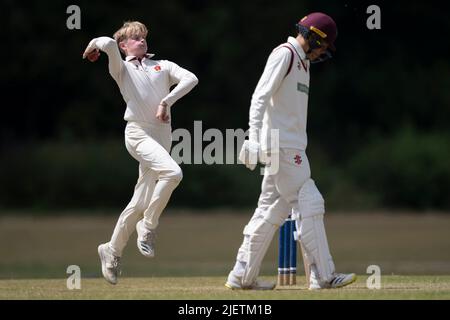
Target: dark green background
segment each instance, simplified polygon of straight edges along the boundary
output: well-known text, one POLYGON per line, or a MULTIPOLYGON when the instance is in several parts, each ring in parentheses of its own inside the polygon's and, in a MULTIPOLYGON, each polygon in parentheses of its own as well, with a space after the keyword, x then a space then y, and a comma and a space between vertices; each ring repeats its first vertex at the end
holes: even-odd
MULTIPOLYGON (((332 16, 338 24, 337 51, 333 60, 312 67, 308 127, 309 143, 308 150, 313 176, 331 209, 404 208, 420 210, 450 210, 449 186, 450 182, 450 77, 448 36, 450 24, 443 2, 317 1, 123 1, 33 2, 3 1, 2 70, 0 77, 2 92, 2 111, 0 133, 0 208, 17 208, 52 209, 124 207, 130 199, 138 172, 137 163, 128 155, 123 142, 124 120, 124 103, 116 84, 108 74, 105 54, 95 65, 83 60, 80 56, 91 38, 105 35, 110 36, 127 20, 139 20, 149 27, 149 50, 156 54, 155 58, 171 60, 194 72, 200 80, 199 85, 173 107, 173 128, 185 128, 193 132, 193 120, 203 120, 203 129, 247 128, 250 99, 270 51, 295 33, 294 24, 309 11, 322 11, 332 16), (66 8, 73 3, 81 7, 81 30, 68 30, 66 8), (381 9, 381 30, 368 30, 366 7, 377 3, 381 9)), ((255 205, 259 192, 261 176, 238 165, 182 165, 184 179, 173 196, 169 206, 212 207, 250 207, 255 205)))

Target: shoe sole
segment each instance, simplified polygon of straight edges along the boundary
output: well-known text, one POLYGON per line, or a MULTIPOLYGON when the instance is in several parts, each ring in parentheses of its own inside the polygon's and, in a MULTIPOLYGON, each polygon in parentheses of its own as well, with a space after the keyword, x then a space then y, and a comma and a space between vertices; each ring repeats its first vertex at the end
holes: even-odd
POLYGON ((144 257, 149 258, 153 258, 155 256, 153 252, 153 254, 149 254, 141 250, 139 236, 139 231, 138 233, 139 228, 138 226, 141 221, 139 221, 136 225, 136 230, 138 234, 137 239, 137 246, 139 251, 144 257))
POLYGON ((225 283, 225 287, 232 290, 248 290, 265 291, 274 290, 275 288, 275 286, 271 288, 247 288, 237 287, 233 286, 228 283, 225 283))
POLYGON ((227 282, 224 286, 229 289, 234 290, 244 290, 243 288, 239 287, 232 286, 232 285, 227 282))
POLYGON ((141 250, 139 238, 138 236, 137 242, 137 246, 139 251, 144 257, 148 258, 152 258, 156 255, 153 254, 151 254, 145 253, 145 252, 141 250))
POLYGON ((103 255, 101 247, 103 245, 99 245, 98 248, 98 252, 101 262, 102 270, 102 274, 105 280, 109 283, 113 285, 115 285, 118 283, 109 280, 106 275, 106 266, 104 262, 104 255, 103 255))

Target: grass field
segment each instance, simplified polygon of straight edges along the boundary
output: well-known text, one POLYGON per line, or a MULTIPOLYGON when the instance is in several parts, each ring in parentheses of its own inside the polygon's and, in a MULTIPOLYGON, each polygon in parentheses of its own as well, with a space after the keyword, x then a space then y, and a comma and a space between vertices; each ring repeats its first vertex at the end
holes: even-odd
MULTIPOLYGON (((13 280, 0 280, 0 299, 166 299, 173 300, 184 299, 188 300, 193 299, 210 300, 208 299, 231 300, 272 299, 281 300, 336 299, 450 299, 450 276, 382 276, 382 288, 378 290, 374 289, 370 290, 366 288, 367 275, 363 275, 353 284, 345 288, 339 289, 315 291, 308 291, 302 281, 298 286, 286 288, 278 288, 273 291, 233 291, 224 287, 224 277, 161 277, 139 278, 123 278, 117 286, 111 286, 102 279, 83 279, 81 290, 67 290, 65 279, 13 280)), ((270 280, 276 280, 270 278, 264 277, 270 280)))
MULTIPOLYGON (((223 285, 227 274, 234 263, 236 252, 242 237, 242 229, 249 217, 249 212, 218 211, 195 214, 189 211, 177 211, 169 210, 161 217, 157 243, 157 256, 150 260, 140 256, 135 246, 135 236, 132 237, 123 257, 122 277, 118 286, 109 286, 102 278, 96 249, 98 244, 108 240, 115 224, 116 216, 98 215, 90 216, 85 213, 79 217, 69 213, 57 216, 25 215, 21 213, 3 213, 0 218, 0 299, 219 299, 450 299, 450 215, 366 212, 349 214, 331 213, 326 216, 326 225, 330 246, 338 272, 354 272, 360 275, 358 281, 349 288, 311 292, 305 289, 302 264, 299 260, 299 286, 291 289, 284 289, 271 292, 242 292, 228 291, 223 285), (66 288, 66 270, 69 265, 77 265, 81 267, 82 289, 71 291, 66 288), (373 264, 380 266, 382 275, 382 290, 370 290, 366 289, 367 267, 373 264)), ((277 249, 275 240, 268 252, 261 269, 261 274, 268 279, 275 279, 277 264, 277 249)))

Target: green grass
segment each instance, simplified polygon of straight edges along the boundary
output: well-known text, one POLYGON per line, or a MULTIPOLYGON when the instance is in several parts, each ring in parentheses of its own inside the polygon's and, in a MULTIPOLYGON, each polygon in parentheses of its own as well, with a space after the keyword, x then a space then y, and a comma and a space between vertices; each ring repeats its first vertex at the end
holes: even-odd
MULTIPOLYGON (((330 248, 338 272, 354 272, 360 275, 358 282, 350 287, 339 290, 312 292, 305 290, 301 285, 294 289, 269 292, 229 292, 222 286, 226 276, 232 267, 242 238, 242 230, 252 212, 209 211, 199 212, 167 210, 161 218, 158 232, 156 258, 147 260, 138 253, 133 234, 122 258, 122 277, 118 286, 110 286, 102 280, 97 251, 98 244, 107 241, 111 235, 118 215, 82 215, 70 214, 45 216, 14 212, 0 214, 0 299, 105 299, 109 298, 134 299, 356 299, 449 299, 450 267, 450 214, 417 214, 372 212, 347 214, 327 213, 325 221, 330 248), (82 291, 68 291, 65 285, 66 270, 69 265, 81 266, 82 280, 82 291), (368 290, 365 286, 367 267, 373 264, 380 266, 383 286, 382 290, 368 290)), ((277 239, 275 238, 262 264, 261 274, 273 280, 277 271, 277 239)), ((303 264, 299 258, 298 280, 303 281, 303 264)))
MULTIPOLYGON (((65 279, 16 280, 0 280, 0 299, 167 299, 171 300, 186 299, 197 299, 206 300, 210 299, 229 300, 271 299, 282 300, 292 299, 296 300, 315 299, 450 299, 450 276, 382 276, 382 288, 378 290, 374 289, 370 290, 366 288, 367 275, 363 275, 353 284, 345 288, 328 290, 314 291, 308 291, 302 282, 297 287, 281 288, 271 291, 233 291, 224 287, 224 277, 164 277, 142 278, 122 278, 117 286, 108 285, 103 279, 82 279, 80 290, 67 290, 65 279)), ((264 278, 274 280, 273 278, 264 278)))

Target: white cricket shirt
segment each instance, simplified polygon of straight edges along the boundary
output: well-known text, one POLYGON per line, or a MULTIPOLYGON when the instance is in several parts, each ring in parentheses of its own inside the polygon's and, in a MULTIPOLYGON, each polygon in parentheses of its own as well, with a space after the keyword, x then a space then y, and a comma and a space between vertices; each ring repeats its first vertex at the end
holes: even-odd
POLYGON ((162 122, 155 118, 158 105, 162 102, 166 102, 169 107, 168 112, 170 116, 170 107, 179 99, 189 92, 198 82, 197 77, 191 72, 178 66, 177 64, 166 60, 152 60, 153 54, 147 54, 140 62, 135 56, 126 56, 125 62, 121 57, 117 43, 114 39, 107 37, 100 37, 92 40, 90 46, 105 52, 108 56, 109 62, 109 72, 118 85, 121 93, 127 105, 124 117, 125 121, 132 121, 161 124, 162 122), (171 92, 170 89, 174 84, 178 84, 171 92))
POLYGON ((259 134, 262 151, 270 150, 270 142, 267 137, 271 129, 279 129, 279 147, 306 150, 307 142, 307 136, 306 132, 308 99, 310 75, 309 70, 310 64, 303 49, 295 38, 289 37, 288 42, 275 48, 269 56, 263 73, 253 94, 250 108, 249 127, 250 137, 259 134))

